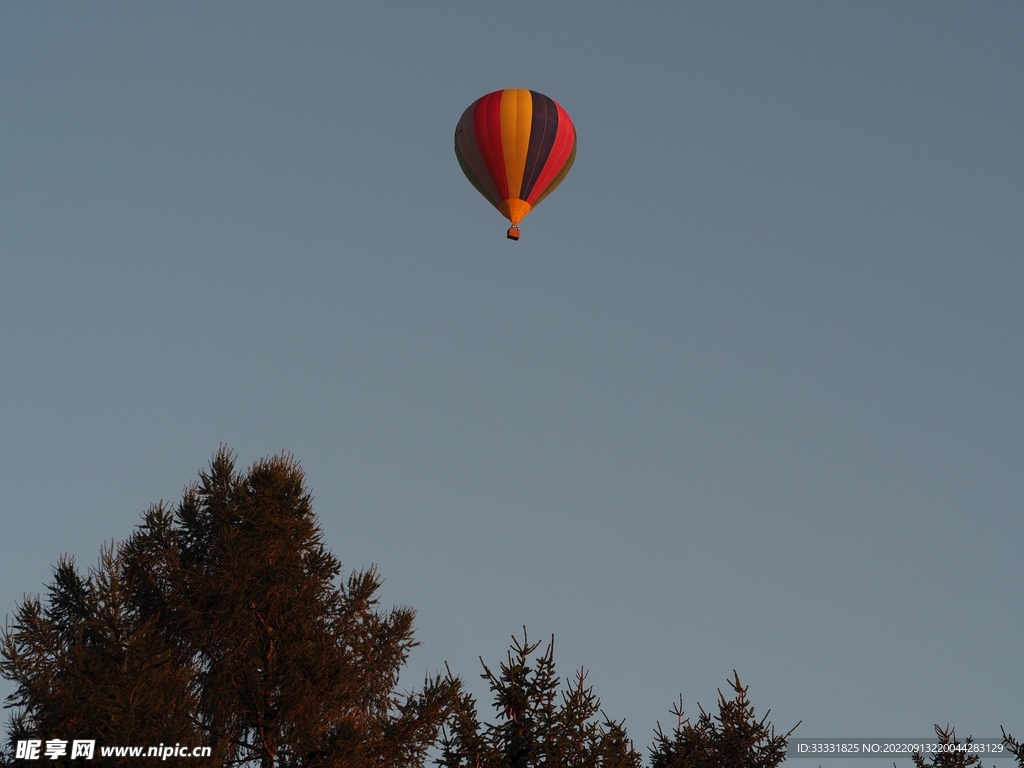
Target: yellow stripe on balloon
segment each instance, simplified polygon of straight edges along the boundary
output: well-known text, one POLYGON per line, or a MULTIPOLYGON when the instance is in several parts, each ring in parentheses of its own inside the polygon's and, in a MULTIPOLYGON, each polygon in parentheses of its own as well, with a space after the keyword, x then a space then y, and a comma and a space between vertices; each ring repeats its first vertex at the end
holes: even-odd
POLYGON ((500 114, 501 122, 501 136, 509 198, 516 199, 521 197, 521 190, 527 156, 532 125, 532 93, 525 89, 507 89, 502 93, 500 114))

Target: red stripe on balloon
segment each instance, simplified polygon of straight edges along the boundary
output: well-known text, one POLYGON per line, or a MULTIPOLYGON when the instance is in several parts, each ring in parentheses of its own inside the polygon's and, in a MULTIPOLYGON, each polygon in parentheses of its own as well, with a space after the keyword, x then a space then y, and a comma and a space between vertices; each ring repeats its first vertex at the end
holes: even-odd
POLYGON ((541 197, 570 157, 575 141, 575 129, 566 111, 556 102, 558 117, 558 129, 549 155, 526 201, 532 205, 541 197))
POLYGON ((455 140, 456 155, 459 159, 465 173, 471 182, 492 205, 499 207, 502 202, 488 170, 482 158, 476 138, 473 119, 475 110, 476 101, 464 113, 456 129, 455 140))
POLYGON ((474 114, 474 131, 481 156, 502 200, 509 198, 501 135, 501 103, 503 91, 497 91, 479 98, 474 114))

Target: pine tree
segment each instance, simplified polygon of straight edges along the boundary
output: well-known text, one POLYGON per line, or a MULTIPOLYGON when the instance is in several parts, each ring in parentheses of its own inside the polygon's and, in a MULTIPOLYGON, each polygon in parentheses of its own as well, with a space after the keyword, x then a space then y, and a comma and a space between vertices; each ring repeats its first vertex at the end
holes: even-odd
POLYGON ((325 548, 301 468, 289 455, 260 460, 243 473, 235 472, 233 456, 223 448, 174 509, 155 504, 130 540, 108 552, 99 569, 80 579, 70 562, 61 563, 46 606, 37 600, 24 602, 3 638, 3 673, 18 683, 10 738, 51 738, 57 727, 77 733, 101 733, 105 744, 188 743, 211 746, 219 764, 276 767, 421 766, 459 689, 452 677, 427 679, 421 691, 397 695, 398 676, 414 646, 412 608, 379 609, 380 577, 373 568, 341 578, 342 564, 325 548), (132 717, 119 714, 120 698, 133 702, 132 717), (89 688, 89 679, 103 680, 103 691, 89 688))
POLYGON ((481 676, 488 681, 499 722, 480 724, 475 699, 467 693, 462 694, 442 736, 442 757, 435 762, 444 768, 537 768, 544 766, 563 768, 640 768, 640 759, 627 736, 623 723, 610 720, 600 711, 600 702, 586 682, 586 672, 581 669, 566 691, 559 693, 560 681, 555 672, 553 636, 543 654, 531 660, 541 642, 529 642, 525 629, 522 641, 514 637, 507 658, 497 675, 481 660, 484 670, 481 676))
POLYGON ((728 700, 719 689, 718 714, 713 716, 698 705, 700 713, 696 724, 692 724, 683 712, 681 701, 671 709, 678 722, 671 735, 665 734, 659 725, 655 734, 655 742, 651 750, 651 768, 775 768, 785 759, 787 740, 799 723, 784 734, 776 734, 774 727, 768 721, 768 712, 758 721, 753 706, 747 697, 748 687, 743 687, 735 670, 734 679, 729 682, 735 697, 728 700))
MULTIPOLYGON (((0 647, 0 672, 18 685, 8 704, 15 709, 9 726, 10 748, 20 739, 93 739, 100 743, 116 745, 201 744, 201 733, 188 717, 197 703, 189 670, 173 662, 174 651, 166 639, 131 604, 123 577, 123 550, 112 546, 103 548, 97 566, 80 576, 72 559, 64 558, 55 569, 45 605, 38 597, 26 599, 16 610, 13 624, 6 626, 0 647)), ((127 759, 108 761, 107 765, 127 765, 127 759)))
POLYGON ((915 768, 970 768, 974 767, 981 768, 982 763, 980 755, 971 752, 969 748, 973 741, 972 737, 968 737, 963 744, 957 740, 954 729, 948 726, 944 728, 935 723, 934 729, 938 739, 939 749, 932 753, 931 760, 926 760, 920 752, 914 752, 912 758, 915 768))
POLYGON ((1003 743, 1006 749, 1016 758, 1019 768, 1024 768, 1024 743, 1016 740, 1001 725, 1001 730, 1003 737, 1003 743))

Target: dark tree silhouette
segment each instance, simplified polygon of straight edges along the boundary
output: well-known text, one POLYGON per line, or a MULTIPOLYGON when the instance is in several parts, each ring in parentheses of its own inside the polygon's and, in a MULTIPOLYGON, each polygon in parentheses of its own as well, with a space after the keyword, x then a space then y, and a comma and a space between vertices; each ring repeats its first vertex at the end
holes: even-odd
POLYGON ((194 743, 212 746, 217 764, 303 767, 421 766, 459 689, 452 677, 428 678, 420 692, 396 694, 398 676, 414 646, 412 608, 379 609, 377 596, 382 580, 373 568, 341 578, 341 564, 324 546, 301 468, 289 455, 260 460, 243 473, 235 472, 233 455, 223 448, 173 511, 161 504, 150 508, 137 532, 124 544, 105 551, 98 568, 82 579, 68 560, 59 565, 45 606, 38 600, 25 600, 2 638, 2 672, 17 684, 10 738, 70 736, 117 744, 194 743))
POLYGON ((970 736, 962 743, 956 739, 955 730, 948 725, 944 728, 935 723, 934 729, 937 736, 940 749, 932 753, 930 760, 926 760, 920 752, 913 752, 912 759, 916 768, 971 768, 975 766, 981 768, 982 761, 979 755, 971 752, 967 749, 958 749, 958 747, 968 747, 974 742, 970 736))
POLYGON ((484 670, 482 677, 488 681, 498 716, 498 722, 481 724, 473 697, 463 693, 442 735, 442 757, 435 762, 444 768, 574 768, 581 765, 590 768, 640 768, 640 756, 633 748, 622 723, 610 720, 600 712, 600 702, 586 682, 586 672, 581 669, 566 691, 559 693, 559 679, 555 672, 553 636, 544 653, 531 660, 541 642, 529 642, 525 629, 522 641, 514 638, 505 663, 501 663, 500 674, 496 674, 481 660, 484 670))
MULTIPOLYGON (((175 662, 175 650, 163 635, 133 607, 123 577, 123 549, 103 547, 97 566, 81 577, 72 559, 64 558, 54 570, 54 582, 48 587, 46 604, 38 598, 27 599, 16 609, 13 623, 5 627, 0 650, 0 672, 18 686, 7 705, 14 709, 9 728, 10 748, 20 739, 72 738, 91 739, 110 745, 204 744, 202 732, 190 719, 198 701, 189 669, 175 662)), ((128 764, 126 759, 108 761, 110 765, 128 764)))
POLYGON ((774 727, 768 721, 768 712, 758 721, 753 706, 747 697, 748 687, 742 686, 738 675, 734 670, 734 679, 729 682, 735 697, 728 700, 719 689, 718 714, 713 716, 698 705, 700 714, 695 725, 691 723, 682 710, 682 703, 673 706, 672 713, 677 717, 677 723, 671 734, 665 734, 659 725, 655 734, 655 742, 651 750, 651 768, 775 768, 785 759, 787 740, 800 723, 784 734, 776 734, 774 727))
POLYGON ((1019 768, 1024 768, 1024 743, 1016 740, 1001 725, 1001 730, 1003 738, 1003 743, 1007 750, 1016 758, 1019 768))

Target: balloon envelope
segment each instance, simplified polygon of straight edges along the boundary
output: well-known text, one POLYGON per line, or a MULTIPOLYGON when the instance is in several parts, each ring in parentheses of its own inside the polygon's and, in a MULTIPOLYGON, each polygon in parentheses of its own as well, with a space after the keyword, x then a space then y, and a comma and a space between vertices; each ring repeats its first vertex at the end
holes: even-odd
POLYGON ((569 115, 552 99, 535 91, 520 89, 504 89, 485 95, 473 103, 464 113, 457 126, 455 136, 455 152, 465 175, 478 191, 513 224, 508 237, 518 239, 518 223, 561 183, 574 162, 576 151, 576 132, 569 115))

